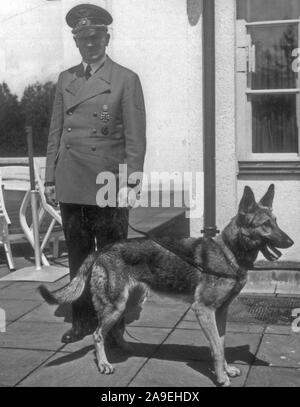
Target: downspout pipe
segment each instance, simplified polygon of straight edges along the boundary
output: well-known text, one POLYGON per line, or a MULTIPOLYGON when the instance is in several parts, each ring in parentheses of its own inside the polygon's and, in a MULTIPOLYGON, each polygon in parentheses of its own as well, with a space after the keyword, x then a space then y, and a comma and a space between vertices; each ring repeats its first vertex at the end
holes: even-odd
POLYGON ((206 237, 214 237, 218 232, 216 225, 216 173, 215 130, 215 0, 203 0, 203 89, 203 139, 204 187, 204 228, 202 231, 206 237))

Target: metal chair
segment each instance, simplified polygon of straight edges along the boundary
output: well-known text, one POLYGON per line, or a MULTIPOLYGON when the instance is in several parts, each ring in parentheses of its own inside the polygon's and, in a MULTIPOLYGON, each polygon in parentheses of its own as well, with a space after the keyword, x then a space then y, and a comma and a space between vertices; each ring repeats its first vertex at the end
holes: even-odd
MULTIPOLYGON (((35 161, 35 174, 36 188, 38 192, 39 200, 39 208, 38 212, 39 218, 39 225, 44 230, 40 230, 40 233, 43 237, 41 244, 41 261, 44 266, 49 266, 49 263, 43 251, 51 240, 53 244, 53 249, 52 253, 54 258, 58 257, 59 245, 59 240, 63 235, 61 216, 59 211, 48 205, 44 197, 43 172, 40 166, 35 161)), ((12 191, 20 191, 25 192, 25 194, 19 209, 18 214, 19 221, 23 234, 19 234, 9 235, 9 240, 14 241, 25 238, 34 248, 34 243, 33 228, 31 220, 30 213, 28 215, 28 207, 30 207, 30 191, 29 168, 25 166, 8 166, 6 167, 1 167, 2 177, 6 189, 12 191)))
POLYGON ((3 244, 8 264, 10 271, 14 271, 15 269, 14 262, 12 254, 11 249, 9 238, 9 226, 11 222, 6 210, 4 198, 4 187, 2 183, 2 178, 0 173, 0 243, 3 244))

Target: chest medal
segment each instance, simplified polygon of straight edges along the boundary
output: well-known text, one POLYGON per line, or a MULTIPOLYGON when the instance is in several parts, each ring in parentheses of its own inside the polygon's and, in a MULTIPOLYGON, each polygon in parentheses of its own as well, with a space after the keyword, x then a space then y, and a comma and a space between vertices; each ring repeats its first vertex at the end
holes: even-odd
MULTIPOLYGON (((109 123, 110 119, 110 115, 108 112, 108 107, 107 105, 103 105, 101 114, 100 115, 100 119, 103 124, 105 123, 105 124, 109 123)), ((107 125, 103 125, 101 129, 102 134, 104 135, 108 135, 109 133, 109 129, 107 125)))

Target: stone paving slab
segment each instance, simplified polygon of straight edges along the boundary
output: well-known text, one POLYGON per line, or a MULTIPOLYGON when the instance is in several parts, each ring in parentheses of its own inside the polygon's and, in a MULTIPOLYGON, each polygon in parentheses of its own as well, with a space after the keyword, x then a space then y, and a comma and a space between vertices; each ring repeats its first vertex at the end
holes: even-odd
POLYGON ((169 329, 141 328, 134 328, 130 327, 130 332, 143 341, 140 343, 133 343, 133 339, 129 338, 133 346, 133 353, 129 354, 115 348, 107 350, 107 356, 109 361, 115 366, 116 370, 115 374, 107 376, 100 374, 95 363, 94 348, 93 342, 91 336, 87 337, 82 341, 72 344, 67 345, 62 352, 57 353, 50 361, 23 382, 22 381, 21 386, 88 386, 97 386, 101 387, 112 386, 126 386, 151 355, 154 353, 157 347, 169 333, 169 329), (72 353, 66 353, 67 351, 72 353))
POLYGON ((245 385, 247 387, 300 387, 300 369, 285 368, 275 367, 262 367, 252 366, 245 385))
MULTIPOLYGON (((186 311, 188 307, 186 304, 180 304, 165 306, 164 308, 164 312, 162 312, 162 307, 158 304, 146 302, 141 313, 139 320, 133 322, 132 326, 147 326, 167 328, 173 327, 182 317, 186 311)), ((57 306, 51 306, 45 303, 43 303, 29 314, 25 315, 21 320, 23 322, 27 321, 36 322, 60 323, 63 322, 71 322, 71 315, 70 306, 65 305, 57 306)))
MULTIPOLYGON (((251 324, 246 324, 234 322, 228 322, 226 328, 226 332, 247 333, 263 333, 263 332, 265 328, 263 325, 251 324)), ((202 330, 197 320, 183 320, 178 324, 177 328, 179 329, 183 329, 202 330)))
POLYGON ((42 302, 40 303, 44 302, 44 301, 37 291, 37 288, 40 284, 41 283, 15 282, 4 288, 4 289, 0 290, 0 302, 2 298, 3 299, 20 299, 20 298, 24 300, 36 300, 42 302))
POLYGON ((41 302, 40 301, 28 300, 24 300, 0 299, 0 308, 4 309, 6 313, 6 321, 11 322, 16 320, 30 311, 41 304, 41 302))
MULTIPOLYGON (((1 291, 1 290, 7 287, 13 283, 10 282, 0 282, 0 293, 1 291)), ((1 274, 0 272, 0 276, 1 278, 1 274)))
POLYGON ((266 360, 271 366, 288 367, 300 368, 300 338, 299 334, 295 333, 288 336, 286 335, 265 334, 262 340, 257 356, 258 358, 266 360))
MULTIPOLYGON (((129 387, 171 387, 193 387, 197 388, 202 387, 216 387, 214 372, 213 374, 211 362, 189 361, 182 362, 178 361, 158 360, 154 358, 148 362, 130 384, 129 387)), ((232 379, 231 382, 233 387, 239 387, 243 385, 246 379, 249 367, 241 364, 240 368, 242 373, 240 377, 232 379)))
POLYGON ((159 345, 169 333, 170 329, 152 328, 135 328, 131 327, 127 330, 138 339, 141 343, 132 339, 127 337, 127 340, 131 342, 133 349, 133 353, 127 353, 121 350, 114 348, 107 348, 107 358, 116 368, 115 374, 107 376, 100 374, 95 363, 94 346, 92 336, 88 336, 79 342, 67 345, 52 357, 51 360, 38 370, 31 376, 21 383, 21 386, 81 386, 97 386, 101 387, 112 386, 126 386, 131 380, 147 360, 156 350, 159 345))
MULTIPOLYGON (((292 332, 291 326, 289 325, 270 325, 266 327, 265 333, 270 334, 286 335, 290 335, 292 332)), ((300 342, 300 338, 299 336, 299 340, 300 342)))
MULTIPOLYGON (((41 302, 45 302, 41 296, 36 289, 42 284, 38 282, 12 282, 7 286, 0 290, 0 299, 20 299, 29 300, 27 299, 37 300, 41 302)), ((65 285, 69 282, 69 277, 67 276, 51 284, 47 284, 47 287, 52 291, 57 289, 65 285)))
POLYGON ((41 364, 53 354, 53 352, 40 351, 36 351, 17 349, 6 349, 0 348, 0 359, 1 363, 0 376, 0 385, 13 386, 19 382, 23 378, 41 364))
MULTIPOLYGON (((14 261, 15 269, 17 270, 21 268, 28 267, 30 267, 34 265, 34 260, 26 259, 23 257, 18 257, 14 256, 14 261)), ((8 266, 5 260, 5 263, 0 265, 0 277, 2 277, 10 273, 8 266)))
POLYGON ((46 303, 42 303, 41 305, 28 314, 27 314, 20 319, 21 322, 30 322, 53 323, 63 323, 67 322, 71 323, 71 307, 68 305, 62 305, 56 306, 58 305, 51 306, 46 303))
POLYGON ((6 348, 4 347, 38 350, 44 350, 55 351, 62 347, 63 345, 60 340, 64 332, 69 328, 69 324, 51 324, 35 322, 21 322, 17 321, 7 326, 6 333, 0 334, 0 348, 6 348))
MULTIPOLYGON (((203 332, 199 330, 191 330, 175 329, 159 349, 155 357, 170 361, 174 360, 181 361, 189 360, 204 361, 211 361, 211 357, 208 342, 203 332)), ((226 336, 226 356, 228 363, 232 363, 249 364, 253 363, 261 338, 261 334, 229 333, 226 336)), ((261 363, 266 364, 262 360, 261 363)))
POLYGON ((149 326, 155 327, 170 328, 174 326, 182 318, 189 307, 188 305, 183 303, 177 304, 161 306, 162 305, 150 302, 146 302, 143 307, 139 320, 133 322, 131 326, 149 326))
MULTIPOLYGON (((129 342, 133 349, 132 356, 146 357, 150 357, 156 349, 158 344, 162 343, 165 339, 170 333, 172 329, 160 328, 156 328, 136 327, 130 326, 126 328, 127 331, 124 336, 125 340, 129 342), (131 334, 135 339, 130 336, 131 334)), ((70 353, 78 351, 85 347, 89 347, 93 348, 94 344, 92 335, 90 335, 85 337, 82 341, 77 342, 66 345, 61 351, 70 353)), ((111 350, 113 351, 115 348, 111 350)))
POLYGON ((81 352, 76 352, 72 354, 60 353, 55 354, 48 362, 23 381, 20 383, 20 387, 106 387, 122 387, 127 385, 131 379, 147 360, 146 358, 130 357, 123 354, 121 361, 113 364, 116 370, 113 375, 102 375, 99 371, 95 361, 94 350, 89 347, 83 348, 81 352))

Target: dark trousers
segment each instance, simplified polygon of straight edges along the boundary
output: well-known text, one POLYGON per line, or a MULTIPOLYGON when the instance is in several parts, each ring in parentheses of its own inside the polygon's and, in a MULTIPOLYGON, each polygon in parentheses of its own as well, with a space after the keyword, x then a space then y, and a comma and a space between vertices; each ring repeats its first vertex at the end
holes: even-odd
MULTIPOLYGON (((101 208, 97 206, 87 205, 60 203, 62 221, 69 258, 70 279, 73 279, 76 275, 79 268, 87 256, 94 251, 103 248, 106 244, 110 244, 127 238, 129 212, 127 208, 115 208, 109 207, 101 208)), ((72 319, 74 328, 94 327, 96 323, 96 317, 88 284, 86 289, 80 298, 76 302, 72 304, 72 319)))

